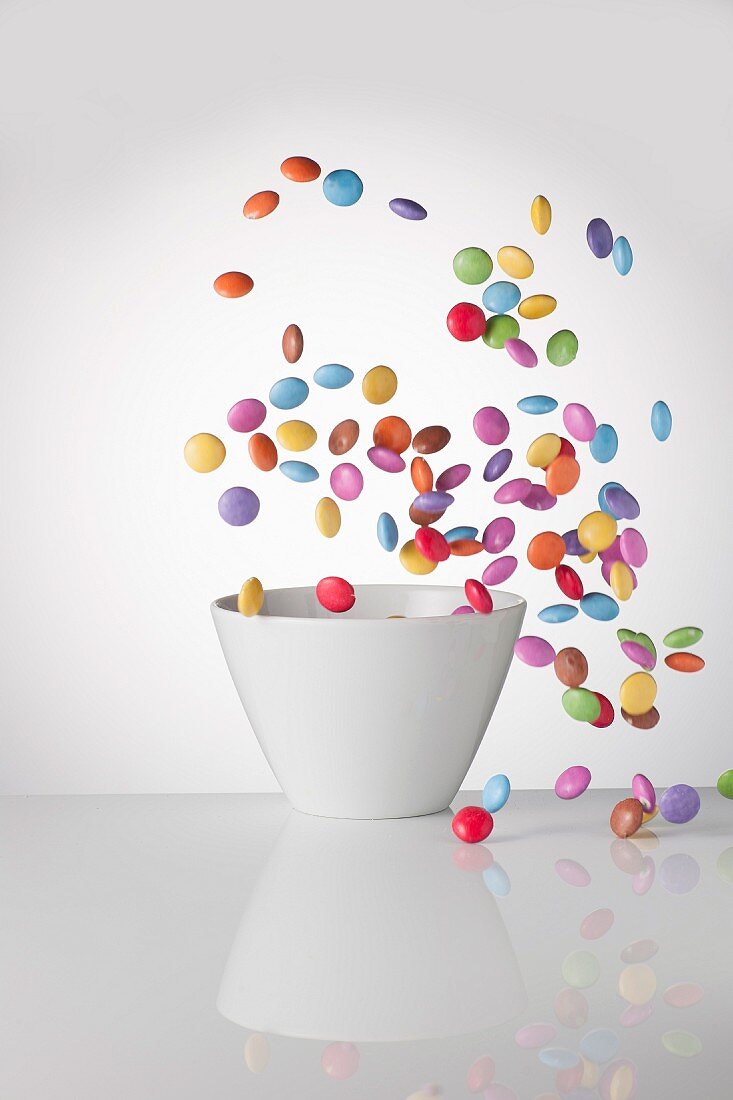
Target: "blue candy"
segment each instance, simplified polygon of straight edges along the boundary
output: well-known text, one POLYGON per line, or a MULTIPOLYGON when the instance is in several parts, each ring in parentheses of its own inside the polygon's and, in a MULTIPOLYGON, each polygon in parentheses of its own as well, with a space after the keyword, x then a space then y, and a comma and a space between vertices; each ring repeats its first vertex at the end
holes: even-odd
POLYGON ((294 460, 281 462, 279 468, 282 473, 291 480, 296 482, 303 483, 311 482, 319 478, 318 470, 306 462, 294 460))
POLYGON ((515 308, 521 300, 521 290, 514 284, 507 281, 498 281, 486 287, 482 296, 483 304, 488 311, 495 314, 504 314, 515 308))
POLYGON ((363 184, 359 176, 353 171, 346 169, 338 169, 329 173, 323 180, 323 189, 325 197, 333 204, 342 207, 347 207, 355 204, 360 198, 363 192, 363 184))
POLYGON ((572 1051, 562 1048, 545 1048, 539 1051, 538 1057, 543 1064, 551 1068, 558 1070, 569 1069, 575 1067, 580 1060, 579 1055, 572 1051))
POLYGON ((609 621, 615 619, 619 613, 619 607, 616 601, 607 594, 598 592, 592 592, 584 594, 580 601, 580 609, 591 618, 600 621, 609 621))
POLYGON ((347 385, 353 380, 354 372, 349 368, 343 365, 335 363, 323 365, 315 370, 314 377, 315 383, 324 388, 331 389, 340 389, 347 385))
POLYGON ((309 392, 308 384, 302 379, 295 377, 282 378, 272 386, 269 395, 270 403, 275 407, 282 410, 289 410, 298 407, 307 399, 309 392))
POLYGON ((672 427, 672 417, 671 412, 667 404, 663 401, 659 400, 653 406, 651 412, 651 428, 656 439, 662 442, 668 440, 672 427))
POLYGON ((386 551, 391 552, 395 549, 399 538, 397 525, 393 517, 389 513, 383 512, 379 517, 377 523, 377 535, 379 543, 386 551))
POLYGON ((581 1054, 590 1061, 599 1064, 603 1064, 610 1061, 616 1057, 620 1046, 619 1039, 615 1032, 606 1028, 599 1028, 589 1031, 581 1040, 579 1046, 581 1054))
POLYGON ((458 526, 446 532, 444 536, 448 543, 461 539, 466 539, 473 540, 477 538, 478 532, 478 528, 469 526, 458 526))
POLYGON ((555 604, 542 609, 538 614, 538 618, 543 622, 555 624, 569 621, 579 614, 576 606, 565 604, 555 604))
POLYGON ((494 896, 501 897, 505 897, 510 893, 511 887, 511 883, 509 877, 504 869, 495 861, 491 866, 484 870, 482 877, 485 885, 494 896))
POLYGON ((618 438, 615 430, 610 424, 601 424, 597 426, 595 434, 589 445, 590 453, 595 460, 600 463, 606 463, 612 460, 616 455, 618 448, 618 438))
POLYGON ((640 507, 635 497, 624 488, 619 486, 612 486, 607 489, 605 496, 605 501, 614 516, 618 519, 635 520, 640 514, 640 507))
POLYGON ((507 776, 501 773, 493 776, 486 782, 483 792, 483 807, 490 813, 495 813, 502 809, 508 800, 510 793, 510 782, 507 776))
POLYGON ((614 241, 612 252, 612 259, 618 273, 623 276, 627 275, 631 269, 633 262, 633 254, 629 242, 624 236, 620 236, 614 241))
POLYGON ((540 415, 551 412, 558 407, 558 401, 549 396, 543 395, 534 395, 521 399, 517 404, 517 408, 521 411, 533 415, 540 415))
POLYGON ((621 518, 621 517, 615 514, 612 509, 606 498, 606 491, 611 488, 623 489, 623 487, 620 483, 614 482, 608 482, 603 485, 599 491, 598 498, 599 508, 603 511, 613 516, 617 520, 621 518))

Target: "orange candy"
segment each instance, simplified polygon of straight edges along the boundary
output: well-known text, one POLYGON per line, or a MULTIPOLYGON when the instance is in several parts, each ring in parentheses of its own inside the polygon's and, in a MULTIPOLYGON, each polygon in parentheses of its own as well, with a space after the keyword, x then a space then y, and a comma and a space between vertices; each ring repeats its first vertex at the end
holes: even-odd
POLYGON ((258 432, 251 436, 248 443, 249 455, 254 465, 259 469, 266 472, 272 470, 277 465, 278 457, 276 446, 267 434, 258 432))
POLYGON ((536 535, 530 542, 527 549, 527 559, 533 567, 540 570, 547 570, 556 568, 562 561, 565 554, 565 546, 563 538, 554 532, 547 531, 536 535))
POLYGON ((665 657, 665 664, 673 670, 688 673, 696 672, 702 670, 705 666, 705 660, 693 653, 689 652, 676 652, 665 657))
MULTIPOLYGON (((408 423, 398 416, 388 416, 379 420, 374 428, 373 437, 375 446, 385 447, 398 454, 402 454, 410 445, 412 438, 412 433, 408 423)), ((431 477, 431 489, 432 487, 432 475, 431 477)))
POLYGON ((268 215, 274 211, 279 204, 279 196, 276 192, 269 190, 256 193, 245 202, 243 209, 244 217, 253 220, 258 220, 268 215))
POLYGON ((248 275, 242 272, 231 271, 223 274, 216 278, 213 284, 215 291, 220 295, 226 298, 238 298, 247 295, 253 288, 254 284, 252 278, 248 275))
POLYGON ((456 539, 449 544, 450 548, 450 553, 455 556, 471 556, 479 553, 484 549, 482 543, 472 539, 456 539))
POLYGON ((316 162, 309 158, 302 156, 294 156, 285 159, 282 163, 280 169, 282 174, 288 179, 294 182, 303 183, 315 181, 320 176, 321 168, 316 162))
POLYGON ((416 457, 412 461, 410 471, 413 484, 418 493, 423 493, 431 491, 433 487, 433 474, 429 464, 424 458, 416 457))
POLYGON ((549 465, 546 470, 546 487, 549 493, 556 497, 570 492, 577 484, 580 474, 580 466, 575 458, 567 454, 560 453, 549 465))

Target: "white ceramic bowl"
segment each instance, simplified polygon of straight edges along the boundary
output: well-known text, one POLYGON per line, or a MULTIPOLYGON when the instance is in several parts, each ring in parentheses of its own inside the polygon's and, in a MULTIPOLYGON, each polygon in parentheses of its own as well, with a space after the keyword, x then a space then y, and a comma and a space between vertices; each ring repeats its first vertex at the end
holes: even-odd
POLYGON ((494 610, 490 615, 450 615, 465 599, 462 587, 407 585, 357 585, 355 607, 341 616, 327 612, 318 604, 313 587, 267 590, 261 615, 248 619, 237 612, 234 594, 212 603, 214 623, 238 694, 267 760, 293 807, 306 813, 337 818, 395 818, 427 814, 445 809, 458 791, 484 735, 506 677, 527 604, 520 596, 493 590, 494 610))

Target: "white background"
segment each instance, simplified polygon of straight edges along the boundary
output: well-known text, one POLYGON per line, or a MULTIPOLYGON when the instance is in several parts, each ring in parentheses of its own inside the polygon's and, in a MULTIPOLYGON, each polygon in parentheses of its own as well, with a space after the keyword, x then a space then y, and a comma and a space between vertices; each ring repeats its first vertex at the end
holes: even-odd
MULTIPOLYGON (((384 507, 403 515, 410 488, 370 469, 367 488, 333 544, 318 536, 311 514, 326 485, 298 486, 251 469, 244 439, 226 429, 225 412, 240 397, 265 394, 288 369, 279 351, 281 331, 292 320, 305 330, 305 376, 323 361, 345 361, 357 374, 386 361, 401 379, 397 398, 381 411, 365 404, 357 384, 339 393, 317 392, 301 412, 325 435, 343 415, 361 419, 365 439, 380 412, 404 414, 414 426, 445 421, 455 436, 434 466, 469 460, 477 476, 460 494, 451 521, 484 524, 498 511, 479 475, 488 454, 470 430, 474 409, 538 392, 584 402, 620 432, 620 456, 609 468, 584 458, 581 486, 543 519, 515 506, 520 558, 531 531, 574 527, 606 479, 622 480, 639 498, 651 556, 631 603, 613 626, 584 620, 545 632, 558 644, 581 644, 592 666, 589 685, 613 697, 630 668, 614 641, 619 623, 654 635, 690 621, 705 627, 706 672, 694 678, 659 670, 661 725, 647 734, 618 722, 604 733, 571 722, 560 708, 561 687, 550 671, 515 666, 467 783, 476 787, 490 771, 505 770, 516 786, 549 786, 563 766, 585 761, 600 785, 626 784, 638 768, 658 782, 710 783, 729 766, 730 368, 731 206, 729 75, 733 5, 713 0, 412 3, 247 5, 231 2, 101 4, 69 0, 64 3, 4 3, 1 12, 3 400, 2 457, 2 788, 7 793, 267 790, 277 788, 242 713, 211 626, 208 603, 257 573, 268 588, 341 573, 356 582, 407 579, 374 539, 375 518, 384 507), (482 344, 459 345, 445 331, 444 313, 467 293, 450 270, 454 251, 474 242, 494 253, 505 242, 527 246, 537 262, 531 289, 557 295, 555 317, 527 324, 538 346, 559 326, 577 331, 582 350, 573 366, 525 372, 482 344), (278 175, 283 156, 310 154, 325 168, 353 167, 366 183, 363 200, 349 211, 328 205, 318 184, 298 188, 278 175), (584 225, 597 214, 630 238, 637 262, 628 280, 589 254, 584 225), (181 459, 184 440, 201 429, 220 433, 230 449, 227 463, 211 476, 194 475, 181 459), (230 484, 249 484, 263 499, 257 524, 237 531, 220 522, 215 501, 230 484), (250 271, 257 285, 248 299, 225 302, 210 290, 214 276, 231 268, 250 271), (276 215, 255 224, 240 216, 247 195, 271 186, 283 195, 276 215), (655 442, 648 427, 650 405, 661 396, 673 407, 674 431, 667 445, 655 442), (555 221, 546 239, 531 230, 528 205, 538 191, 551 197, 555 221), (431 216, 417 225, 394 218, 385 204, 403 193, 425 203, 431 216)), ((525 630, 536 630, 535 610, 556 599, 552 577, 532 574, 525 562, 509 584, 531 601, 525 630)), ((511 443, 520 459, 534 432, 559 426, 559 418, 526 418, 514 410, 511 443)), ((460 583, 478 570, 466 559, 447 562, 439 577, 460 583)))

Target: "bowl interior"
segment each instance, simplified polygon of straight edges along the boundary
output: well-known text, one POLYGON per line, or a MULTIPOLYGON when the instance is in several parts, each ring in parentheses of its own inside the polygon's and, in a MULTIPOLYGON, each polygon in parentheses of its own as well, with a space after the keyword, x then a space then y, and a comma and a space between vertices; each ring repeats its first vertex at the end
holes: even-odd
MULTIPOLYGON (((326 610, 318 603, 314 586, 275 589, 266 591, 261 616, 273 618, 324 619, 335 621, 364 620, 384 620, 391 616, 403 616, 407 618, 449 618, 456 607, 467 602, 463 588, 458 586, 422 585, 374 585, 355 585, 356 603, 350 611, 337 615, 326 610)), ((491 588, 495 615, 524 604, 523 598, 515 594, 491 588)), ((230 595, 214 601, 220 609, 237 612, 237 595, 230 595)), ((458 616, 453 620, 464 618, 471 616, 458 616)))

